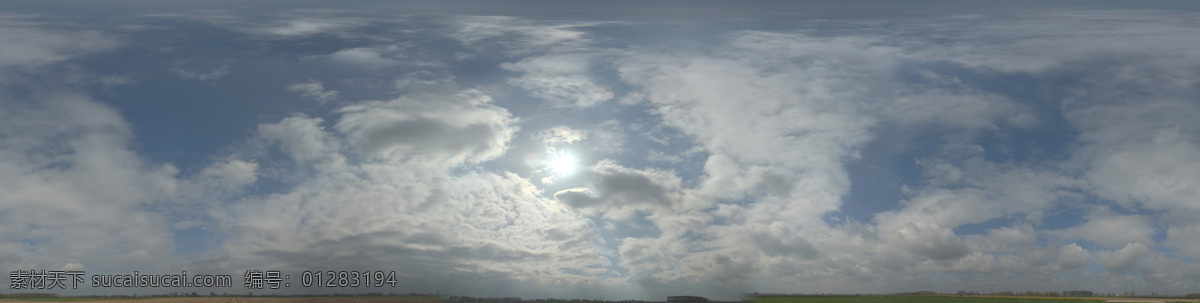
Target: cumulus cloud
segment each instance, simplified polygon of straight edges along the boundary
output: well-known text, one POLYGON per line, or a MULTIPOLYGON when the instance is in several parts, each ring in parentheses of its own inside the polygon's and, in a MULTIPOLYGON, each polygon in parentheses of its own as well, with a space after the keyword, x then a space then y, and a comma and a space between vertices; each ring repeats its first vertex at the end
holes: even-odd
POLYGON ((1130 270, 1136 263, 1140 259, 1150 253, 1149 247, 1139 242, 1130 242, 1121 249, 1112 251, 1100 251, 1096 252, 1096 262, 1106 269, 1116 272, 1124 272, 1130 270))
MULTIPOLYGON (((546 198, 528 180, 511 173, 473 172, 462 174, 450 172, 457 167, 468 166, 503 152, 515 130, 513 118, 503 109, 490 104, 490 98, 478 91, 458 88, 451 82, 404 79, 397 81, 401 96, 387 101, 360 101, 343 108, 330 130, 321 126, 323 120, 299 115, 260 125, 252 143, 290 156, 298 163, 315 163, 319 170, 289 170, 300 176, 263 175, 267 178, 289 178, 283 191, 267 195, 248 194, 215 216, 230 238, 192 265, 211 270, 238 270, 250 265, 278 268, 308 268, 315 266, 331 269, 372 268, 382 264, 405 265, 398 279, 411 287, 449 287, 463 281, 487 277, 493 281, 523 281, 531 285, 603 283, 592 275, 606 272, 611 262, 591 227, 576 214, 546 198)), ((263 160, 264 170, 285 169, 294 164, 263 160)))
MULTIPOLYGON (((954 267, 949 261, 975 257, 958 265, 991 264, 985 270, 1015 270, 1027 264, 970 250, 1005 251, 1037 250, 1039 227, 1045 215, 1081 201, 1080 191, 1094 190, 1094 178, 1078 179, 1074 173, 1040 165, 993 162, 981 146, 961 142, 979 140, 978 133, 1000 129, 1027 129, 1043 125, 1045 117, 1023 102, 961 78, 949 69, 924 69, 909 62, 946 58, 983 73, 1016 68, 1012 61, 967 60, 968 54, 989 53, 986 49, 965 46, 948 50, 894 37, 887 31, 841 36, 811 36, 800 33, 746 31, 727 34, 727 44, 702 53, 637 51, 613 60, 624 82, 638 88, 622 102, 647 104, 666 125, 696 139, 709 153, 699 193, 735 201, 764 188, 784 198, 757 194, 750 205, 737 207, 748 223, 782 219, 811 229, 824 223, 809 219, 839 208, 848 186, 843 164, 854 160, 877 126, 900 127, 900 131, 943 132, 947 144, 925 159, 917 159, 930 180, 894 209, 874 215, 878 238, 886 244, 932 260, 932 269, 959 272, 977 271, 954 267), (1012 219, 1033 224, 989 231, 986 236, 959 237, 952 229, 969 224, 982 224, 999 218, 1012 219), (896 66, 917 69, 913 74, 897 74, 896 66)), ((1106 247, 1123 247, 1132 242, 1150 244, 1154 231, 1147 216, 1117 216, 1107 223, 1096 217, 1083 226, 1049 233, 1053 239, 1085 239, 1106 247), (1108 234, 1089 232, 1094 227, 1108 234)), ((992 27, 969 27, 973 35, 1006 35, 1032 44, 1018 31, 1007 31, 1011 23, 992 27)), ((1159 182, 1153 176, 1145 179, 1177 191, 1187 193, 1187 182, 1159 182)), ((1188 179, 1186 165, 1158 171, 1181 171, 1166 178, 1188 179)), ((1065 252, 1066 268, 1078 265, 1075 251, 1065 252)), ((1015 50, 1023 56, 1037 56, 1034 46, 1015 50)), ((1183 136, 1165 136, 1169 142, 1182 142, 1183 136)), ((902 254, 880 260, 905 260, 902 254)), ((815 241, 817 249, 833 242, 815 241)), ((1192 163, 1183 156, 1173 163, 1192 163)), ((1159 152, 1166 150, 1157 146, 1145 148, 1159 152)), ((1049 57, 1072 55, 1056 52, 1049 57)))
POLYGON ((1195 143, 1200 137, 1200 128, 1189 122, 1193 114, 1200 114, 1200 107, 1181 100, 1151 100, 1134 103, 1086 105, 1068 115, 1086 131, 1082 136, 1087 144, 1077 156, 1080 161, 1087 161, 1089 166, 1086 176, 1095 186, 1094 191, 1104 197, 1129 205, 1135 203, 1147 208, 1159 210, 1180 208, 1187 209, 1196 209, 1193 199, 1200 191, 1200 148, 1195 143))
POLYGON ((950 229, 939 226, 935 223, 916 221, 900 227, 890 234, 885 234, 897 244, 913 253, 937 260, 954 259, 966 255, 968 251, 966 246, 958 236, 950 229))
POLYGON ((278 149, 295 161, 301 163, 306 163, 331 157, 336 158, 341 144, 336 140, 321 126, 323 120, 318 118, 312 118, 301 115, 297 115, 283 119, 279 122, 259 125, 256 134, 257 142, 266 145, 273 145, 278 144, 278 149))
POLYGON ((936 261, 936 259, 923 261, 917 265, 917 270, 923 272, 973 273, 987 273, 995 271, 1002 271, 1005 267, 1009 267, 1016 263, 1015 256, 1009 255, 996 255, 979 252, 973 252, 973 253, 951 260, 936 261))
POLYGON ((1063 245, 1058 254, 1058 261, 1060 266, 1069 269, 1079 268, 1087 264, 1090 257, 1089 252, 1085 249, 1074 243, 1063 245))
POLYGON ((591 190, 586 188, 572 188, 559 191, 554 194, 554 199, 569 206, 577 208, 584 208, 597 206, 604 202, 601 198, 595 197, 591 190))
MULTIPOLYGON (((787 218, 796 222, 806 222, 838 207, 838 197, 845 193, 849 185, 841 161, 853 158, 855 148, 869 139, 868 130, 876 120, 859 113, 850 102, 834 102, 831 96, 823 93, 860 75, 871 75, 857 71, 874 68, 869 64, 852 66, 835 74, 813 73, 822 68, 821 54, 832 53, 861 55, 863 62, 877 62, 879 56, 857 52, 858 39, 811 39, 805 36, 743 31, 735 35, 728 44, 713 55, 638 53, 617 60, 616 66, 624 81, 639 88, 637 100, 647 102, 666 125, 691 136, 711 154, 703 168, 707 177, 701 190, 713 196, 737 197, 764 186, 771 187, 782 195, 790 195, 795 200, 761 201, 755 205, 756 220, 772 221, 787 218), (796 64, 778 65, 774 58, 791 58, 796 64), (806 46, 805 50, 779 51, 801 45, 806 46)), ((853 90, 846 99, 855 99, 853 90)))
MULTIPOLYGON (((878 232, 873 226, 855 233, 832 228, 820 217, 839 208, 850 186, 844 164, 857 158, 862 145, 872 139, 871 130, 879 124, 902 120, 908 123, 944 123, 960 127, 982 127, 1018 111, 1019 106, 989 105, 1004 98, 977 97, 971 92, 924 90, 919 99, 978 105, 977 109, 963 104, 963 112, 930 115, 925 112, 904 113, 904 102, 875 99, 880 95, 895 95, 896 80, 887 78, 895 60, 907 60, 909 54, 872 36, 816 37, 794 33, 748 31, 732 33, 724 46, 702 54, 684 52, 674 53, 638 52, 614 60, 624 82, 638 88, 626 102, 646 103, 664 124, 694 139, 709 155, 703 166, 704 175, 694 193, 710 202, 747 199, 753 202, 738 206, 720 203, 723 217, 738 218, 730 227, 697 228, 691 232, 720 235, 714 240, 692 244, 723 252, 708 256, 751 254, 734 238, 760 226, 781 226, 801 232, 796 239, 750 243, 762 249, 787 245, 803 253, 773 256, 763 260, 733 259, 745 266, 765 268, 791 268, 808 277, 819 276, 835 281, 870 272, 864 263, 805 260, 814 256, 843 255, 865 258, 862 247, 881 247, 876 252, 887 268, 903 272, 914 256, 940 262, 970 255, 969 246, 951 228, 970 222, 980 223, 996 216, 978 207, 991 203, 990 191, 1003 192, 1005 184, 1022 185, 1020 177, 995 185, 995 189, 931 190, 927 193, 945 197, 923 197, 910 204, 913 216, 905 217, 907 210, 877 218, 878 232), (959 123, 946 120, 969 112, 972 117, 959 123), (923 215, 942 211, 942 218, 923 215), (898 255, 883 247, 901 248, 898 255), (881 110, 876 101, 891 109, 881 110)), ((716 263, 699 261, 703 254, 697 253, 689 267, 670 272, 712 276, 740 272, 733 270, 725 271, 716 263)), ((1034 193, 1050 197, 1012 204, 1011 214, 1030 210, 1029 202, 1044 206, 1055 201, 1054 187, 1068 182, 1055 180, 1051 185, 1034 193)), ((782 271, 770 273, 784 279, 766 284, 782 287, 791 281, 803 282, 782 271)), ((1019 202, 1027 189, 997 200, 1019 202)), ((1034 171, 1006 168, 1016 174, 1039 175, 1034 171)), ((1038 177, 1054 181, 1053 174, 1038 177)))
POLYGON ((175 190, 177 169, 170 165, 156 165, 145 160, 130 148, 133 132, 129 125, 113 108, 80 95, 57 95, 31 103, 6 101, 0 113, 0 136, 5 138, 0 148, 0 220, 6 227, 0 236, 0 266, 14 269, 20 264, 30 264, 45 268, 84 266, 94 270, 117 270, 121 266, 140 266, 147 269, 158 268, 168 263, 174 243, 166 219, 160 214, 149 209, 171 196, 175 190))
MULTIPOLYGON (((150 270, 161 269, 173 263, 172 249, 176 246, 166 216, 154 210, 177 192, 179 169, 172 165, 148 160, 136 151, 135 131, 116 108, 96 101, 70 85, 77 80, 55 81, 49 85, 32 85, 12 80, 15 76, 53 72, 75 59, 117 46, 116 41, 94 31, 68 30, 75 27, 28 21, 28 16, 0 14, 0 95, 0 142, 0 221, 5 227, 0 233, 0 269, 120 270, 127 266, 136 266, 150 270)), ((67 78, 95 80, 89 72, 68 69, 67 78)))
POLYGON ((1167 238, 1165 242, 1168 246, 1178 250, 1186 255, 1195 257, 1200 255, 1200 225, 1190 225, 1186 226, 1172 226, 1167 229, 1166 234, 1167 238))
POLYGON ((681 181, 673 173, 656 170, 638 170, 625 167, 607 159, 588 168, 592 176, 592 185, 594 189, 581 188, 567 189, 554 194, 555 199, 567 205, 577 208, 603 207, 602 214, 615 219, 630 219, 637 210, 652 211, 672 208, 682 202, 681 181))
MULTIPOLYGON (((229 273, 251 268, 319 270, 379 269, 380 264, 399 267, 401 283, 416 290, 479 294, 572 294, 558 289, 600 289, 651 297, 683 291, 726 298, 745 291, 909 291, 916 289, 1074 287, 1063 275, 1102 287, 1127 285, 1136 278, 1180 292, 1200 281, 1194 244, 1200 229, 1191 220, 1200 179, 1196 94, 1195 15, 1146 12, 1056 12, 1008 17, 977 16, 878 21, 835 20, 744 30, 731 23, 712 35, 653 41, 623 34, 671 26, 601 22, 539 21, 515 17, 452 17, 427 31, 462 44, 445 46, 470 69, 500 73, 459 76, 493 85, 473 86, 453 80, 408 77, 361 92, 376 100, 343 102, 331 112, 308 108, 262 115, 242 141, 183 169, 143 158, 135 150, 139 128, 128 125, 114 109, 78 95, 27 93, 0 77, 0 198, 0 267, 113 269, 112 264, 133 264, 229 273), (549 154, 582 147, 606 158, 555 184, 533 182, 541 173, 513 168, 529 147, 511 141, 524 135, 549 154), (172 258, 173 230, 202 229, 222 238, 183 264, 172 258), (521 116, 545 110, 600 123, 521 130, 521 116), (895 172, 874 185, 852 166, 895 172), (503 94, 512 85, 543 101, 532 105, 503 94), (1026 157, 996 156, 1031 145, 1050 148, 1026 157), (629 48, 601 49, 608 38, 634 38, 629 48), (79 218, 58 227, 39 224, 57 218, 79 218), (1105 271, 1087 270, 1092 261, 1105 271)), ((255 40, 256 51, 276 52, 283 43, 331 43, 295 61, 301 68, 350 66, 366 73, 336 82, 343 92, 380 82, 379 72, 411 68, 403 60, 433 51, 372 32, 414 33, 330 11, 311 10, 268 15, 259 21, 224 13, 200 16, 255 40)), ((112 48, 104 34, 47 29, 6 19, 0 39, 0 70, 50 66, 83 52, 112 48)), ((339 95, 313 80, 286 86, 289 91, 325 104, 339 95)), ((213 80, 230 73, 227 65, 214 66, 173 72, 187 79, 213 80)), ((132 84, 116 78, 88 83, 132 84)))
MULTIPOLYGON (((1128 272, 1152 252, 1155 220, 1150 216, 1090 213, 1075 227, 1046 231, 1046 216, 1087 207, 1084 194, 1094 194, 1127 206, 1163 210, 1181 206, 1190 189, 1190 168, 1194 152, 1194 129, 1183 119, 1193 111, 1182 99, 1189 87, 1164 77, 1163 86, 1174 91, 1151 100, 1158 106, 1126 117, 1119 112, 1132 108, 1117 100, 1119 88, 1109 94, 1069 92, 1066 100, 1046 101, 985 85, 977 76, 1049 77, 1069 72, 1074 63, 1100 59, 1082 49, 1037 53, 1040 43, 1021 22, 984 23, 965 19, 947 19, 842 35, 822 35, 801 31, 734 31, 721 34, 722 42, 703 49, 633 48, 616 52, 596 51, 589 23, 541 22, 509 17, 462 17, 449 21, 450 37, 475 50, 499 49, 512 56, 530 55, 500 68, 522 73, 507 82, 554 106, 600 108, 619 96, 597 76, 608 61, 631 91, 620 98, 622 106, 643 106, 666 127, 697 144, 703 159, 700 174, 687 181, 673 171, 631 167, 616 161, 603 161, 588 168, 586 184, 527 201, 581 222, 607 223, 609 230, 635 229, 599 254, 579 254, 576 270, 589 273, 608 272, 607 265, 625 269, 629 282, 650 289, 690 281, 718 290, 759 286, 785 288, 812 283, 800 277, 875 285, 917 285, 943 274, 964 278, 957 285, 1019 273, 1038 281, 1053 281, 1058 270, 1078 270, 1092 260, 1113 272, 1128 272), (910 185, 892 208, 872 214, 868 223, 831 220, 853 188, 846 164, 858 161, 881 134, 903 133, 902 142, 927 133, 936 138, 931 146, 905 147, 883 153, 931 152, 914 159, 923 179, 910 185), (1053 109, 1060 106, 1065 124, 1079 129, 1081 136, 1064 163, 1003 161, 991 156, 982 135, 1059 125, 1053 109), (960 234, 963 226, 1012 221, 979 234, 960 234), (947 24, 965 25, 912 37, 903 35, 918 28, 943 28, 947 24), (1093 251, 1056 241, 1086 241, 1101 246, 1093 251), (871 278, 889 274, 911 276, 902 282, 871 278), (1143 116, 1156 117, 1165 124, 1138 125, 1143 116), (1141 179, 1117 175, 1119 171, 1141 172, 1141 179), (1003 38, 1003 47, 975 37, 1003 38)), ((346 152, 356 152, 372 165, 347 164, 356 173, 313 177, 342 185, 312 188, 358 188, 339 192, 354 197, 385 197, 381 188, 344 185, 381 180, 412 185, 393 201, 421 211, 450 209, 468 197, 483 196, 481 216, 463 215, 479 236, 508 239, 491 232, 520 224, 501 219, 514 210, 489 212, 489 201, 514 200, 512 190, 481 189, 436 172, 432 180, 405 171, 469 166, 499 156, 516 130, 517 119, 480 91, 439 82, 407 79, 397 100, 360 102, 343 108, 330 131, 320 128, 321 120, 299 117, 317 137, 345 143, 346 152), (451 185, 469 192, 458 197, 446 190, 451 185)), ((475 257, 448 263, 473 271, 516 277, 530 274, 524 262, 546 256, 537 249, 455 238, 440 231, 415 236, 364 223, 334 231, 304 227, 306 238, 245 238, 239 248, 261 240, 277 247, 258 253, 297 253, 304 246, 331 256, 340 254, 329 243, 368 243, 367 239, 387 239, 408 244, 377 247, 408 257, 433 252, 475 257)), ((328 223, 360 213, 389 213, 369 203, 326 195, 296 190, 285 199, 255 198, 281 209, 304 209, 295 216, 328 223), (339 201, 345 212, 309 206, 312 199, 339 201)), ((622 143, 629 121, 613 120, 611 125, 588 129, 556 128, 540 133, 543 144, 599 143, 608 129, 622 143)), ((1152 64, 1149 70, 1120 70, 1117 76, 1089 78, 1074 89, 1084 92, 1109 82, 1139 86, 1137 72, 1168 72, 1168 66, 1152 64)), ((509 175, 469 172, 468 177, 516 186, 524 196, 540 197, 528 181, 509 175)), ((586 223, 571 232, 541 232, 550 240, 577 234, 572 243, 597 243, 586 223)), ((380 49, 345 49, 347 58, 390 59, 380 49)), ((295 219, 278 225, 241 224, 243 230, 267 230, 276 226, 308 226, 295 219)), ((1098 32, 1054 32, 1081 41, 1098 32)), ((298 146, 336 146, 320 138, 298 146)), ((1168 230, 1169 237, 1188 237, 1183 227, 1168 230)), ((596 282, 588 277, 565 274, 558 277, 596 282)), ((664 154, 655 159, 688 165, 664 154)), ((1035 26, 1045 26, 1049 20, 1037 15, 1035 26)), ((1096 21, 1082 16, 1072 26, 1096 21)))
POLYGON ((403 79, 397 82, 397 88, 407 93, 396 99, 384 101, 370 101, 348 106, 338 110, 343 116, 333 127, 341 133, 346 135, 349 141, 367 155, 375 157, 431 157, 455 163, 462 161, 478 162, 496 157, 507 148, 507 144, 517 129, 514 124, 516 120, 508 111, 491 103, 491 97, 476 89, 458 89, 453 84, 436 80, 403 79))
MULTIPOLYGON (((1026 224, 1022 224, 1015 226, 989 229, 985 235, 972 235, 963 237, 972 251, 1007 252, 1022 252, 1029 251, 1037 256, 1028 256, 1031 260, 1035 258, 1039 259, 1048 258, 1047 253, 1042 250, 1038 250, 1033 246, 1038 240, 1037 232, 1032 225, 1026 224)), ((1035 263, 1042 263, 1038 259, 1035 263)))
MULTIPOLYGON (((981 224, 998 218, 1011 217, 1024 221, 1041 222, 1041 212, 1056 210, 1058 203, 1074 200, 1075 195, 1068 190, 1079 187, 1079 181, 1059 174, 1030 168, 994 164, 977 157, 969 157, 956 165, 939 161, 922 162, 931 178, 928 182, 929 186, 911 193, 912 198, 901 202, 898 209, 876 213, 873 220, 882 230, 895 231, 906 228, 912 236, 903 238, 883 237, 895 243, 917 242, 908 248, 915 253, 927 255, 935 251, 954 252, 942 257, 952 257, 966 253, 951 230, 967 224, 981 224), (912 223, 931 225, 926 228, 906 227, 912 223), (949 245, 943 250, 937 247, 949 245)), ((964 238, 971 250, 990 252, 1010 252, 1035 250, 1038 239, 1038 232, 1032 224, 1017 224, 1012 227, 989 229, 985 235, 971 235, 964 238)), ((1029 257, 1038 258, 1045 253, 1037 253, 1029 257)))
POLYGON ((765 226, 758 231, 752 233, 750 237, 755 245, 758 247, 760 252, 768 256, 795 255, 807 259, 813 258, 818 256, 819 252, 807 239, 803 238, 800 233, 780 222, 775 222, 768 226, 765 226))

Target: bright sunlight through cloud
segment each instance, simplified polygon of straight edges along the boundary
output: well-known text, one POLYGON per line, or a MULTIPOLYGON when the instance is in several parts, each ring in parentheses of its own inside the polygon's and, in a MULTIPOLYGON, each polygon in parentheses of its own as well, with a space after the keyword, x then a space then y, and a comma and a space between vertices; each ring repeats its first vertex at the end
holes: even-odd
POLYGON ((570 154, 566 153, 559 153, 561 154, 554 155, 552 159, 549 164, 551 169, 558 175, 564 175, 572 173, 576 167, 576 161, 574 157, 570 154))

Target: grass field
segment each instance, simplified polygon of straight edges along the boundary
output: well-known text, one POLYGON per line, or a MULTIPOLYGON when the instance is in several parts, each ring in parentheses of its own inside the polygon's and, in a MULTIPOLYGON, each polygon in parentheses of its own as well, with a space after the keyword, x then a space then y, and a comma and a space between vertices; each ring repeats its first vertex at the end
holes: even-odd
POLYGON ((966 296, 934 295, 932 296, 787 296, 753 297, 748 298, 757 303, 916 303, 920 302, 945 303, 1070 303, 1106 302, 1110 300, 1125 300, 1145 302, 1197 302, 1193 300, 1134 298, 1073 298, 1039 297, 1001 297, 979 296, 966 296))

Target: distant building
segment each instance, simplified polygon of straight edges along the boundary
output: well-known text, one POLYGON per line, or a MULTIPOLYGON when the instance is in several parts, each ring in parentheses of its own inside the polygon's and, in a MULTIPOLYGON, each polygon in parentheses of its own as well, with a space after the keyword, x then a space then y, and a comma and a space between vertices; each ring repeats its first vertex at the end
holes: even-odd
POLYGON ((707 298, 695 296, 667 296, 667 303, 708 303, 709 301, 707 298))

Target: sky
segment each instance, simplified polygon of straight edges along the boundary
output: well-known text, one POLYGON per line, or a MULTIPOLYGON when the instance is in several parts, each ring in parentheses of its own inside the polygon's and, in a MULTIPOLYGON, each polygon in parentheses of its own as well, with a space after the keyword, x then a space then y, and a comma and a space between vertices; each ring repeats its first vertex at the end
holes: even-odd
POLYGON ((438 292, 456 295, 660 300, 671 294, 733 299, 744 293, 886 293, 916 291, 1065 291, 1194 293, 1200 281, 1200 19, 1196 4, 1187 2, 1043 1, 997 3, 964 1, 634 2, 327 2, 264 1, 9 1, 0 6, 0 270, 82 270, 89 274, 222 274, 234 276, 234 288, 84 288, 52 290, 59 294, 247 293, 240 281, 246 271, 277 270, 291 276, 291 287, 254 293, 438 292), (381 288, 298 287, 301 271, 396 271, 397 286, 381 288))

